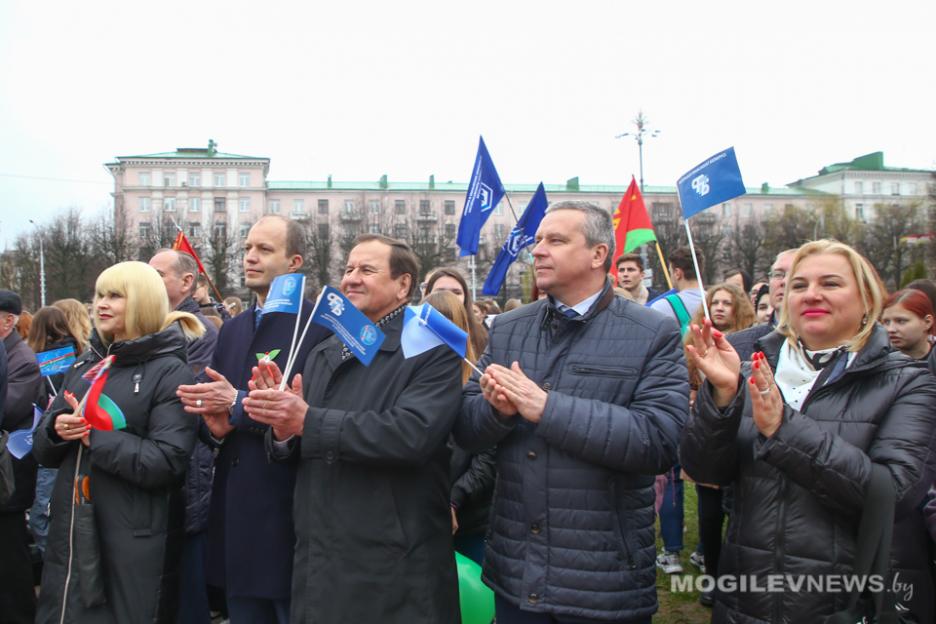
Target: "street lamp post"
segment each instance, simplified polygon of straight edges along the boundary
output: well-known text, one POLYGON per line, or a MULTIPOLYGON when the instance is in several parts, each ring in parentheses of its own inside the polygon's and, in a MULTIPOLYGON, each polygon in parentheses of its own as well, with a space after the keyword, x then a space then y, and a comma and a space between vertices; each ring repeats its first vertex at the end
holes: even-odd
POLYGON ((42 231, 34 221, 30 219, 29 222, 36 227, 39 236, 40 256, 40 287, 41 307, 46 307, 46 282, 44 264, 44 252, 42 231))
MULTIPOLYGON (((639 162, 639 182, 641 194, 644 194, 644 179, 642 150, 645 136, 652 138, 659 136, 661 130, 655 129, 651 130, 648 126, 648 120, 641 111, 638 111, 638 115, 633 121, 636 131, 622 133, 614 137, 619 139, 627 137, 633 138, 636 142, 638 146, 639 162)), ((641 247, 641 257, 645 267, 649 267, 646 244, 641 247)))

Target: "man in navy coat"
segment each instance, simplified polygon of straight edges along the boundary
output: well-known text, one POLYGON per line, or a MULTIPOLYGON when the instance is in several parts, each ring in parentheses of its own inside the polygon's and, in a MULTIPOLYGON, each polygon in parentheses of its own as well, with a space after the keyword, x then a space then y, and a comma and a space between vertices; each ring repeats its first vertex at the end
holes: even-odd
MULTIPOLYGON (((225 590, 231 624, 261 622, 286 623, 288 619, 294 543, 292 505, 296 466, 269 462, 263 445, 267 425, 251 420, 242 407, 252 370, 260 359, 267 357, 285 369, 296 317, 285 314, 260 315, 272 280, 278 275, 299 271, 303 263, 304 234, 298 223, 279 216, 265 216, 250 229, 244 246, 245 285, 256 295, 257 305, 228 321, 221 327, 212 361, 202 377, 205 383, 180 387, 178 393, 189 412, 201 415, 211 439, 219 447, 208 523, 208 584, 225 590)), ((299 348, 293 372, 302 370, 308 352, 329 333, 314 323, 299 348)), ((305 300, 300 317, 303 327, 314 306, 305 300)))

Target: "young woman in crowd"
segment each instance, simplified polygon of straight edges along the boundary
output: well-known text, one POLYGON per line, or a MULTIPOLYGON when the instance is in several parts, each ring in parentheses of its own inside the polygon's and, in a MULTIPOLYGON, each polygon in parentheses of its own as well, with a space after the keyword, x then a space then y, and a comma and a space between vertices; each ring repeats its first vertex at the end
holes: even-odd
POLYGON ((203 334, 203 325, 191 314, 170 311, 165 288, 157 271, 142 262, 124 262, 105 269, 97 279, 93 307, 95 328, 89 349, 67 373, 63 386, 36 431, 33 453, 42 465, 59 469, 51 499, 52 511, 36 623, 87 622, 172 623, 176 615, 177 572, 184 520, 182 482, 196 437, 196 420, 186 413, 175 392, 179 385, 195 382, 185 356, 187 340, 203 334), (107 355, 114 358, 98 402, 88 405, 113 423, 113 429, 91 428, 80 402, 91 386, 83 376, 107 355))
MULTIPOLYGON (((698 502, 699 546, 689 559, 712 576, 717 576, 722 538, 722 529, 725 517, 723 506, 723 491, 719 486, 696 482, 696 489, 698 502)), ((748 328, 755 323, 755 314, 749 298, 739 287, 733 284, 723 283, 708 288, 706 295, 706 302, 710 313, 713 326, 724 334, 728 334, 748 328)), ((690 380, 690 399, 693 403, 702 380, 698 370, 687 357, 690 380)), ((704 320, 704 309, 700 306, 694 316, 692 322, 699 326, 704 320)), ((700 596, 700 601, 707 606, 712 606, 712 597, 710 593, 705 593, 700 596)), ((691 333, 687 332, 686 341, 691 343, 691 333)))
POLYGON ((76 299, 67 298, 54 301, 53 306, 62 310, 65 314, 70 328, 70 332, 79 342, 79 353, 83 353, 88 347, 92 329, 91 321, 88 311, 87 306, 76 299))
MULTIPOLYGON (((449 444, 451 451, 450 474, 452 482, 450 498, 455 550, 481 565, 484 554, 484 536, 487 530, 495 479, 495 449, 491 449, 475 454, 465 451, 450 438, 449 444)), ((460 298, 452 292, 437 287, 424 300, 470 335, 466 356, 471 361, 477 361, 479 355, 474 351, 470 325, 471 315, 460 298)), ((470 377, 471 369, 466 363, 462 363, 463 383, 470 377)))
POLYGON ((754 295, 754 305, 756 324, 760 325, 769 323, 774 311, 770 304, 769 289, 769 285, 763 284, 754 295))
MULTIPOLYGON (((805 244, 793 256, 778 330, 760 339, 753 361, 743 364, 723 334, 708 323, 691 327, 692 342, 687 348, 690 360, 706 376, 681 439, 680 454, 686 472, 700 482, 734 486, 733 510, 720 562, 721 575, 766 577, 771 574, 840 575, 852 570, 858 524, 873 462, 888 468, 896 490, 898 516, 918 508, 929 484, 922 479, 936 420, 936 379, 923 367, 891 350, 886 331, 878 322, 886 293, 870 263, 847 245, 835 241, 821 240, 805 244)), ((849 594, 799 590, 786 586, 784 592, 762 593, 737 589, 717 593, 713 621, 814 622, 845 608, 849 594)))
MULTIPOLYGON (((46 306, 37 311, 32 322, 28 339, 28 346, 37 354, 71 347, 76 357, 81 354, 80 341, 72 332, 65 314, 62 310, 54 306, 46 306)), ((48 468, 40 466, 38 470, 35 499, 29 515, 29 525, 39 552, 44 554, 49 525, 49 500, 57 471, 53 468, 48 468)), ((43 383, 34 403, 44 410, 59 393, 65 377, 64 372, 43 377, 43 383)))
POLYGON ((487 345, 488 332, 483 323, 483 316, 480 321, 474 310, 479 304, 473 301, 464 276, 455 268, 440 268, 434 270, 427 281, 425 292, 425 297, 439 290, 445 290, 455 295, 461 302, 465 309, 468 323, 468 332, 473 346, 476 359, 480 357, 487 345))
POLYGON ((929 354, 936 336, 936 322, 932 305, 928 297, 922 291, 911 289, 904 289, 890 295, 885 302, 881 321, 887 331, 892 346, 915 360, 925 360, 929 354))

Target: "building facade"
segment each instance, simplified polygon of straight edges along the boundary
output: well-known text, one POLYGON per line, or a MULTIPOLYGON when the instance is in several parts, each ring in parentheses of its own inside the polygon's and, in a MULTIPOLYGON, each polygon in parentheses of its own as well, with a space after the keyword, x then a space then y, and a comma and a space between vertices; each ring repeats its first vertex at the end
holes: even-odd
MULTIPOLYGON (((250 226, 263 215, 277 214, 303 221, 313 242, 332 247, 324 273, 336 280, 350 241, 360 233, 380 233, 406 240, 428 259, 424 264, 458 264, 470 274, 468 259, 460 259, 454 242, 467 191, 467 182, 436 182, 433 176, 422 182, 395 182, 385 177, 369 182, 267 180, 270 159, 219 152, 212 140, 206 148, 179 148, 172 152, 120 157, 106 165, 114 178, 114 207, 129 231, 142 240, 170 241, 177 226, 183 228, 198 250, 212 239, 227 239, 238 250, 250 226)), ((747 194, 693 217, 703 227, 735 228, 789 206, 815 210, 826 200, 842 198, 853 217, 868 219, 872 204, 882 201, 920 201, 925 197, 933 172, 885 168, 881 152, 823 168, 819 174, 776 189, 765 185, 748 189, 747 194)), ((506 185, 509 198, 500 202, 483 228, 477 261, 478 291, 489 266, 535 190, 536 184, 506 185)), ((586 185, 573 178, 562 184, 545 185, 549 201, 586 200, 614 213, 627 185, 586 185)), ((676 187, 646 186, 643 194, 651 218, 657 226, 681 224, 676 187)), ((522 281, 529 278, 529 264, 517 261, 507 278, 508 295, 517 295, 522 281)), ((232 265, 240 280, 239 262, 232 265)))

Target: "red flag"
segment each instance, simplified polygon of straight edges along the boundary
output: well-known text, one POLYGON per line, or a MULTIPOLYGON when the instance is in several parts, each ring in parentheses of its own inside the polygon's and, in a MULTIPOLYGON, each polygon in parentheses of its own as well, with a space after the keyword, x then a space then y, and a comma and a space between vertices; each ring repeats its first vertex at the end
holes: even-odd
POLYGON ((613 275, 617 277, 617 259, 625 253, 629 253, 641 245, 657 240, 640 191, 633 175, 632 180, 617 209, 613 216, 613 225, 615 229, 615 241, 616 249, 611 271, 613 275))
POLYGON ((173 250, 181 251, 189 254, 195 259, 200 273, 207 274, 198 255, 193 248, 182 230, 180 230, 177 235, 172 247, 173 250))
POLYGON ((118 430, 126 427, 126 419, 121 409, 102 391, 108 378, 110 368, 115 358, 114 356, 107 356, 82 376, 92 382, 84 402, 83 415, 92 429, 103 430, 118 430))

